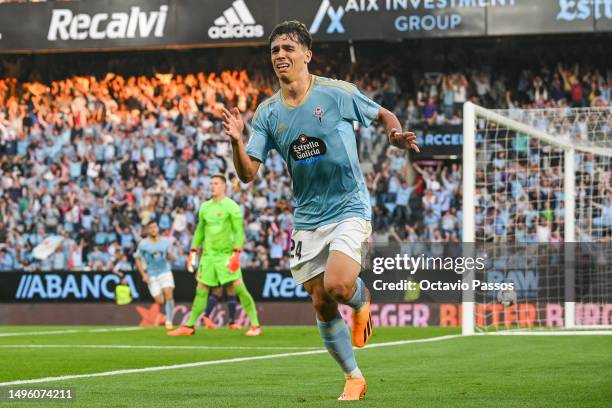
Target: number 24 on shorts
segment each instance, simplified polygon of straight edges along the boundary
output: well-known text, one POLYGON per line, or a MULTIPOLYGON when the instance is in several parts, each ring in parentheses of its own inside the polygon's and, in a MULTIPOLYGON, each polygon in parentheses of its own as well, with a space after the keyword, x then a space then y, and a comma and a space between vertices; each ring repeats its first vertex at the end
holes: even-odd
POLYGON ((295 240, 291 239, 291 248, 290 255, 293 259, 296 255, 298 258, 298 260, 301 259, 302 252, 302 241, 297 241, 297 245, 295 240))

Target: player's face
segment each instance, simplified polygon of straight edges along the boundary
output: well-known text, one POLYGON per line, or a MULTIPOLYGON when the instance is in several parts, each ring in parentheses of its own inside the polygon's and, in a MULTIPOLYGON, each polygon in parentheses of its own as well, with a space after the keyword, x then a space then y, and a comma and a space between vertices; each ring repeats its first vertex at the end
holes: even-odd
POLYGON ((213 178, 211 181, 211 192, 213 197, 215 198, 223 196, 225 192, 226 185, 221 179, 217 178, 213 178))
POLYGON ((310 61, 313 53, 304 46, 287 35, 282 35, 275 38, 271 44, 271 59, 274 70, 279 79, 294 79, 300 75, 308 72, 307 65, 310 61))
POLYGON ((158 225, 155 223, 153 223, 148 226, 148 234, 152 237, 156 237, 158 236, 159 230, 158 225))

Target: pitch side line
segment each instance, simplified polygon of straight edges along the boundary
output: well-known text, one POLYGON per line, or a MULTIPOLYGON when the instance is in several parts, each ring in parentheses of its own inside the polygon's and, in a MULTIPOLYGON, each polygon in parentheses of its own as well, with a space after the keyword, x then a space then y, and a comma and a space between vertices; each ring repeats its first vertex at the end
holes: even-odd
POLYGON ((283 346, 275 347, 277 346, 179 346, 157 345, 100 345, 48 344, 18 344, 16 345, 0 345, 0 348, 71 348, 94 349, 141 349, 170 350, 257 350, 326 350, 321 347, 283 346))
MULTIPOLYGON (((290 357, 327 353, 326 349, 318 349, 318 350, 257 356, 197 362, 162 366, 150 367, 135 369, 127 369, 87 374, 69 375, 62 376, 41 378, 28 380, 22 380, 0 383, 0 386, 8 386, 71 380, 84 378, 103 377, 118 375, 162 371, 176 369, 190 368, 204 366, 234 363, 290 357)), ((423 339, 409 340, 380 343, 369 345, 363 348, 374 348, 419 343, 436 342, 461 337, 461 335, 448 335, 444 336, 423 339)))
POLYGON ((142 330, 142 327, 127 327, 123 328, 105 328, 97 329, 81 330, 77 329, 57 330, 48 331, 28 332, 22 332, 0 333, 0 337, 27 336, 37 335, 58 334, 85 333, 115 332, 124 331, 129 331, 142 330))

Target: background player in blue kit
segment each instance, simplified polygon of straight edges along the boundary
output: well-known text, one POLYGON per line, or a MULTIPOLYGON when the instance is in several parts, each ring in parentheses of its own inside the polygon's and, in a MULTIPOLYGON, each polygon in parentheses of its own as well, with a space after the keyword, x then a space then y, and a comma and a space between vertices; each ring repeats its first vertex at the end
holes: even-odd
POLYGON ((147 237, 140 241, 135 257, 136 261, 136 266, 144 282, 147 283, 150 293, 156 304, 161 305, 165 303, 165 308, 166 320, 165 325, 168 330, 173 328, 172 320, 174 307, 173 290, 175 286, 171 268, 171 263, 174 258, 170 250, 171 246, 171 240, 159 236, 159 229, 156 221, 151 221, 146 227, 147 237))
POLYGON ((271 149, 275 149, 283 156, 292 178, 295 207, 295 224, 292 236, 291 271, 296 284, 303 284, 310 295, 316 312, 318 326, 325 345, 345 373, 346 383, 340 400, 358 400, 366 394, 366 382, 356 362, 348 330, 338 311, 338 302, 353 307, 352 343, 358 347, 364 347, 372 333, 369 292, 360 278, 362 245, 370 235, 371 206, 368 192, 360 169, 353 126, 354 120, 368 127, 373 120, 381 121, 392 144, 403 149, 412 148, 418 152, 415 133, 401 131, 401 126, 395 115, 366 97, 353 85, 346 82, 311 75, 307 68, 312 56, 312 39, 305 24, 295 21, 280 23, 270 34, 271 60, 280 84, 280 90, 257 107, 252 123, 252 133, 246 147, 242 139, 244 124, 237 108, 224 111, 224 129, 231 138, 234 165, 241 180, 247 182, 252 181, 271 149))

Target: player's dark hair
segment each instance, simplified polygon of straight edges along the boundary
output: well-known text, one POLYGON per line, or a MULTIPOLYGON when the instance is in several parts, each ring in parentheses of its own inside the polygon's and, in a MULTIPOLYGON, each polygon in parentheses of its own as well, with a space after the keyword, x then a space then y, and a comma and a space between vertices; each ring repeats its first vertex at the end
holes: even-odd
POLYGON ((289 21, 285 21, 277 25, 272 31, 269 37, 269 41, 270 45, 277 36, 286 35, 293 40, 303 45, 308 49, 311 49, 312 43, 312 37, 306 25, 300 21, 294 20, 289 21))
POLYGON ((227 180, 224 174, 222 173, 215 173, 215 174, 211 176, 211 179, 216 178, 218 178, 221 179, 226 185, 227 181, 227 180))
POLYGON ((150 226, 154 224, 157 224, 157 222, 155 218, 151 218, 148 222, 144 223, 143 224, 144 228, 148 228, 150 226))

